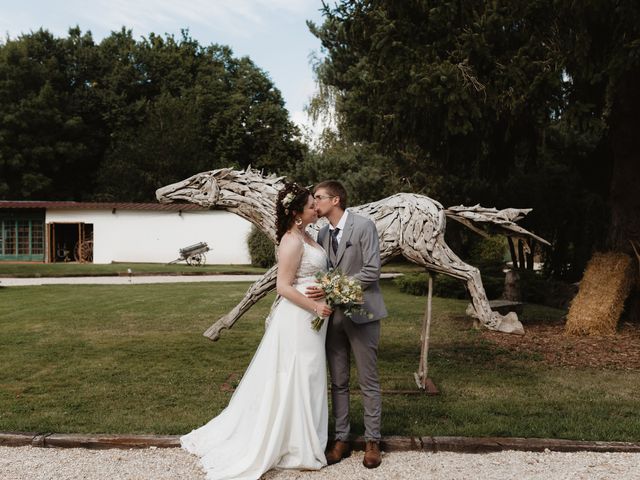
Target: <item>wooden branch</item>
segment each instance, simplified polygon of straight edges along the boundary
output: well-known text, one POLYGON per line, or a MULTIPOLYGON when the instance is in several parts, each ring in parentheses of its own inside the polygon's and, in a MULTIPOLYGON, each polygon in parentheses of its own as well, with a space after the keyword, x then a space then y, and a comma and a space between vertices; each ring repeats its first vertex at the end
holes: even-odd
POLYGON ((431 274, 427 271, 428 279, 428 288, 427 303, 423 320, 421 335, 421 352, 418 372, 415 374, 415 378, 418 388, 426 391, 428 388, 428 354, 430 335, 430 329, 432 313, 432 302, 433 280, 431 274))

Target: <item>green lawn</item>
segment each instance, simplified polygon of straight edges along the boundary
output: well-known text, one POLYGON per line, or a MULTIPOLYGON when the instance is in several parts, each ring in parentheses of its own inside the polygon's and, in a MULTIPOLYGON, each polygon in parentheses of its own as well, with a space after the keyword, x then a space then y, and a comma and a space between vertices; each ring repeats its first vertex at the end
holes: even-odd
MULTIPOLYGON (((231 395, 220 387, 232 374, 242 375, 260 339, 271 296, 261 301, 215 344, 201 336, 203 330, 240 300, 249 284, 179 284, 103 286, 49 286, 0 288, 0 431, 24 431, 180 434, 207 421, 225 406, 231 395)), ((552 368, 534 355, 516 354, 494 345, 470 328, 471 322, 463 317, 467 301, 435 299, 429 374, 441 391, 438 397, 385 395, 383 401, 383 434, 553 437, 605 441, 640 441, 639 371, 552 368)), ((403 294, 388 280, 382 284, 390 315, 383 322, 379 364, 383 389, 413 389, 419 354, 419 333, 425 298, 403 294)), ((541 319, 557 321, 564 312, 542 307, 526 306, 524 324, 541 319)), ((352 402, 353 432, 363 434, 361 397, 354 395, 352 402)))
POLYGON ((84 264, 74 263, 20 263, 0 262, 0 277, 52 277, 75 276, 97 276, 128 275, 128 268, 132 271, 133 275, 170 274, 263 274, 266 269, 249 265, 215 265, 191 266, 181 263, 169 265, 165 264, 147 263, 84 264))
MULTIPOLYGON (((54 263, 26 263, 0 262, 0 277, 51 277, 74 276, 97 276, 128 275, 128 269, 132 269, 133 275, 168 274, 181 274, 185 275, 198 274, 263 274, 268 269, 246 265, 215 265, 191 266, 181 263, 171 265, 155 263, 126 263, 104 264, 54 263)), ((400 273, 423 272, 425 268, 398 259, 382 267, 384 272, 396 272, 400 273)))

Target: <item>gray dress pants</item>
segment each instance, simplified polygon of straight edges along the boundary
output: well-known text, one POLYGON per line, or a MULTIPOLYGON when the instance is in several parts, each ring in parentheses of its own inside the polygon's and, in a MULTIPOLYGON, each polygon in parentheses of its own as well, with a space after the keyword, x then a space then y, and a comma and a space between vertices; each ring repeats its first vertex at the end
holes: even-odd
POLYGON ((326 349, 331 378, 331 390, 333 413, 335 420, 335 440, 347 441, 350 433, 349 408, 350 398, 349 386, 350 374, 350 355, 352 351, 355 359, 359 385, 362 393, 364 412, 365 437, 366 441, 379 441, 381 437, 380 431, 381 423, 381 394, 377 368, 377 356, 380 333, 380 321, 375 321, 362 324, 356 324, 338 310, 331 316, 328 326, 326 344, 326 349))

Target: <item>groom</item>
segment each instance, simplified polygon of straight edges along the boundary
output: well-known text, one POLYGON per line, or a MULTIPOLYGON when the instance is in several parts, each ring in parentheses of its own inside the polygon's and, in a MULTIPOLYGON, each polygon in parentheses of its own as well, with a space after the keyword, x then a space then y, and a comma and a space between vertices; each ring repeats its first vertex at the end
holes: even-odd
MULTIPOLYGON (((337 463, 350 455, 349 387, 350 361, 351 351, 355 359, 363 400, 366 448, 363 463, 366 468, 377 468, 381 463, 380 443, 381 409, 381 394, 377 368, 377 355, 380 332, 380 319, 387 315, 379 284, 381 264, 377 230, 372 221, 347 211, 347 192, 339 181, 325 181, 315 186, 314 195, 318 216, 327 218, 330 224, 319 231, 318 242, 327 252, 331 266, 360 281, 364 292, 364 309, 369 315, 354 314, 349 319, 340 308, 336 308, 329 320, 326 341, 326 349, 330 372, 333 413, 335 420, 335 444, 325 452, 328 465, 337 463)), ((307 296, 317 299, 324 296, 318 287, 311 287, 307 292, 307 296)))

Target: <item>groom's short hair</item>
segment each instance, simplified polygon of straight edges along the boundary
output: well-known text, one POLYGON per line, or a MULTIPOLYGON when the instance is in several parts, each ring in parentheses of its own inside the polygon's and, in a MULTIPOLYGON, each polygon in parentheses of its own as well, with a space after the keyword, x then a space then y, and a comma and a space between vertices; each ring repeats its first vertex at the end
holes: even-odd
POLYGON ((340 197, 340 207, 342 210, 346 210, 348 203, 348 197, 347 192, 345 188, 341 182, 334 180, 329 180, 318 183, 314 188, 314 192, 321 188, 327 191, 330 195, 340 197))

